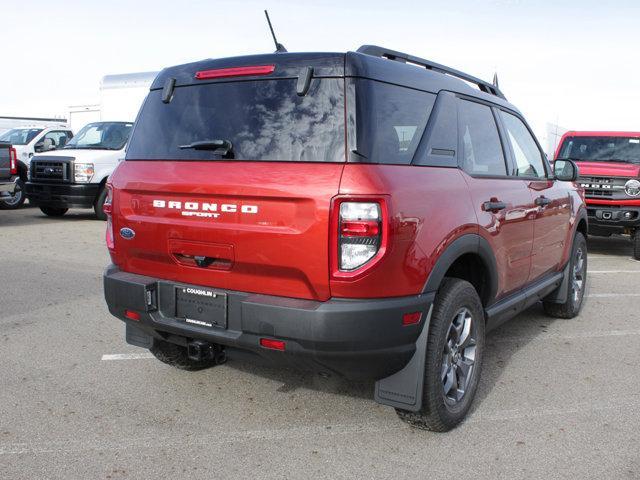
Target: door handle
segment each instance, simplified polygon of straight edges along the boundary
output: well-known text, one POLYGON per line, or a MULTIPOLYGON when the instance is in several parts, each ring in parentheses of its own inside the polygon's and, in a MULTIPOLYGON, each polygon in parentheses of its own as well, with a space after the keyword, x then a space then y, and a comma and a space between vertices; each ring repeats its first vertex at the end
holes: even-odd
POLYGON ((550 204, 552 200, 544 196, 540 196, 535 199, 535 203, 537 206, 544 207, 550 204))
POLYGON ((482 204, 482 209, 485 211, 496 212, 504 209, 508 207, 507 206, 506 203, 492 199, 491 201, 487 201, 482 204))

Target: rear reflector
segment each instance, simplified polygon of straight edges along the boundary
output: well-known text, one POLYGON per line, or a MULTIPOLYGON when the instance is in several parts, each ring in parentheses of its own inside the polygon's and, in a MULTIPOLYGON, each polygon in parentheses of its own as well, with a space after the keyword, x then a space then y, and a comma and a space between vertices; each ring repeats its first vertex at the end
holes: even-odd
POLYGON ((420 312, 411 312, 413 313, 408 313, 403 315, 402 324, 405 326, 412 325, 416 324, 420 322, 422 313, 420 312))
POLYGON ((129 310, 125 310, 125 317, 135 321, 139 321, 140 319, 140 314, 137 312, 129 310))
POLYGON ((265 348, 273 349, 283 351, 285 350, 285 343, 284 341, 265 338, 261 338, 260 341, 260 345, 265 348))
POLYGON ((261 66, 252 66, 215 69, 195 72, 195 78, 200 80, 230 77, 267 75, 272 73, 275 69, 275 65, 263 65, 261 66))

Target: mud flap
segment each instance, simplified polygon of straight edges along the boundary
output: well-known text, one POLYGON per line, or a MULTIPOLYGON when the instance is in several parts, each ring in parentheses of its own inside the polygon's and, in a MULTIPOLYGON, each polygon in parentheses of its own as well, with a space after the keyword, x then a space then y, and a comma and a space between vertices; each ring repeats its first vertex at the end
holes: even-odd
POLYGON ((549 294, 544 300, 545 301, 553 303, 563 304, 568 301, 569 289, 569 283, 571 279, 570 266, 571 268, 571 261, 569 261, 564 269, 562 282, 558 288, 554 291, 549 294))
POLYGON ((403 369, 390 376, 376 382, 374 397, 375 401, 381 404, 405 410, 416 412, 422 409, 422 404, 427 340, 433 307, 433 303, 430 307, 421 332, 416 342, 416 350, 412 358, 403 369))
POLYGON ((145 331, 130 324, 131 323, 126 323, 126 342, 132 345, 148 349, 152 347, 153 343, 153 337, 145 332, 145 331))

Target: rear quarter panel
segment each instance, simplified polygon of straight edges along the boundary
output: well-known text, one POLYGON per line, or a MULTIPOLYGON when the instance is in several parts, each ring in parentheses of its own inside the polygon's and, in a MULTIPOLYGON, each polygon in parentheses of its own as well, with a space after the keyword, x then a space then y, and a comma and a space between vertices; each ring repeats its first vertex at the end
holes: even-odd
POLYGON ((384 196, 388 204, 390 223, 389 243, 385 257, 363 276, 351 281, 331 279, 331 293, 333 297, 367 298, 403 296, 421 293, 429 274, 440 255, 456 238, 469 233, 478 233, 477 221, 467 187, 458 169, 414 166, 347 164, 344 169, 340 189, 340 195, 384 196))

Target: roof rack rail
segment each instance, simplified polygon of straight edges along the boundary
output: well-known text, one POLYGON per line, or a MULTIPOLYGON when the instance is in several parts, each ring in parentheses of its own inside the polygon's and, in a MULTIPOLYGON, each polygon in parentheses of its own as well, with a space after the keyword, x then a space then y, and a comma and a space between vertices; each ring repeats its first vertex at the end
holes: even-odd
POLYGON ((477 85, 481 91, 494 95, 506 100, 505 96, 497 86, 465 73, 437 63, 419 57, 378 46, 370 45, 363 45, 356 52, 400 62, 414 64, 440 73, 447 74, 477 85))

